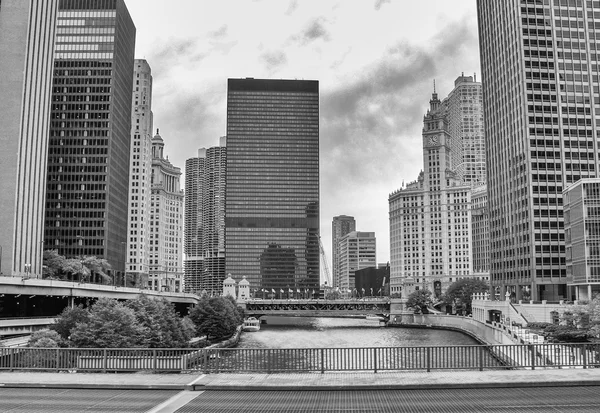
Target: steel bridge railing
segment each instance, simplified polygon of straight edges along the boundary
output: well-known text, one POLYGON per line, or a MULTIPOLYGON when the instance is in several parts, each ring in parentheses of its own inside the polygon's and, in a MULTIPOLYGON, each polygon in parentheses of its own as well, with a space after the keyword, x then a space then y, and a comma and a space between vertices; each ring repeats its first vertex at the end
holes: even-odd
POLYGON ((169 371, 176 372, 198 370, 206 373, 239 372, 315 372, 344 371, 388 371, 419 370, 423 371, 446 370, 534 369, 539 368, 600 368, 600 343, 577 344, 482 345, 460 346, 337 348, 272 349, 86 349, 60 348, 0 348, 0 370, 71 371, 169 371))

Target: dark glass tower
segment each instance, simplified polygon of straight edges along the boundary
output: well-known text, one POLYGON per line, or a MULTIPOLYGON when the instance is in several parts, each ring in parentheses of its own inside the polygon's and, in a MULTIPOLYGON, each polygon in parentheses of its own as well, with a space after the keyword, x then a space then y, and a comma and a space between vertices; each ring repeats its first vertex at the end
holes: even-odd
POLYGON ((226 212, 225 226, 226 272, 238 281, 245 275, 252 289, 319 288, 319 96, 318 81, 239 79, 228 79, 226 212))
POLYGON ((93 255, 107 259, 117 273, 123 273, 127 234, 127 214, 130 158, 131 106, 135 40, 136 30, 123 0, 60 0, 57 20, 49 150, 45 234, 45 249, 57 249, 59 253, 66 256, 93 255))

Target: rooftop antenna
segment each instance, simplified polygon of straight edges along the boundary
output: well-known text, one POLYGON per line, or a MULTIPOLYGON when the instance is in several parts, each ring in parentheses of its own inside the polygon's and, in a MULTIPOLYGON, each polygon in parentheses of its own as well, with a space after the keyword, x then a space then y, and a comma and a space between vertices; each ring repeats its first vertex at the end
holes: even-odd
POLYGON ((435 79, 433 79, 433 93, 436 93, 436 86, 435 79))

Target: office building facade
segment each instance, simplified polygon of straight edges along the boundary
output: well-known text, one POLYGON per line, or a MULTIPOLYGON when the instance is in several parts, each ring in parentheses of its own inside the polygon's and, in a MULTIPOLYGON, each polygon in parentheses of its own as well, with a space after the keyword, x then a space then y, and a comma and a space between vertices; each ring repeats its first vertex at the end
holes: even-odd
POLYGON ((49 142, 44 249, 52 249, 69 258, 80 256, 95 256, 106 259, 112 267, 114 281, 122 280, 125 270, 127 235, 131 129, 132 85, 134 70, 135 27, 123 0, 60 0, 57 20, 50 134, 49 142))
POLYGON ((517 301, 528 293, 533 300, 557 300, 574 298, 573 292, 566 289, 569 279, 566 262, 563 205, 563 191, 581 179, 598 177, 598 140, 600 133, 597 116, 600 111, 599 84, 600 68, 597 61, 596 40, 600 35, 600 3, 590 1, 507 1, 477 0, 483 85, 487 160, 488 164, 488 201, 490 220, 491 281, 502 298, 507 292, 517 301))
POLYGON ((41 277, 42 267, 43 220, 44 212, 48 134, 50 123, 50 109, 55 28, 58 0, 3 0, 0 5, 0 91, 0 146, 0 171, 2 175, 0 182, 0 227, 3 235, 0 242, 0 274, 7 276, 41 277))
POLYGON ((340 282, 339 252, 339 242, 343 236, 351 232, 356 231, 356 222, 354 217, 343 215, 333 217, 332 224, 332 274, 331 274, 333 283, 332 287, 336 288, 340 287, 339 280, 340 282))
POLYGON ((205 148, 199 149, 197 157, 188 159, 186 163, 185 214, 185 226, 184 245, 186 257, 184 265, 186 292, 205 293, 212 296, 220 293, 225 279, 225 199, 226 159, 227 155, 226 138, 222 136, 219 147, 205 148))
POLYGON ((227 110, 227 164, 225 230, 226 272, 238 281, 245 275, 253 292, 262 288, 274 289, 295 288, 319 289, 319 86, 317 81, 246 79, 229 79, 227 110))
POLYGON ((376 238, 374 232, 366 232, 354 231, 342 236, 339 242, 339 264, 340 268, 339 287, 340 291, 345 295, 357 296, 361 293, 356 289, 355 278, 355 271, 371 267, 376 267, 376 238))
POLYGON ((600 293, 600 178, 586 178, 580 180, 566 189, 563 194, 564 202, 565 241, 567 275, 569 279, 569 287, 577 300, 591 300, 600 293))
POLYGON ((149 237, 151 180, 152 162, 151 156, 153 123, 153 114, 151 109, 152 95, 152 78, 151 69, 147 61, 142 59, 136 59, 134 66, 132 105, 132 119, 129 180, 128 235, 126 250, 126 277, 128 281, 137 286, 146 286, 148 282, 149 268, 149 237))
POLYGON ((152 160, 149 235, 149 275, 148 288, 154 290, 159 291, 184 292, 183 261, 184 194, 180 186, 181 169, 171 164, 164 154, 164 141, 158 131, 152 140, 152 160))

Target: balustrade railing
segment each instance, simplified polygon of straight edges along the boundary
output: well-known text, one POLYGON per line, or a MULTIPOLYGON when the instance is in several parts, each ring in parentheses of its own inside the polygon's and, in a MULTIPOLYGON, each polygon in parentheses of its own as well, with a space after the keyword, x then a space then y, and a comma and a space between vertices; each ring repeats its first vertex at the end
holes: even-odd
POLYGON ((346 371, 460 370, 521 369, 552 368, 600 368, 600 343, 577 344, 482 345, 464 346, 397 347, 351 348, 263 349, 83 349, 61 348, 0 348, 0 370, 71 371, 189 371, 196 370, 208 373, 237 372, 313 372, 346 371))

